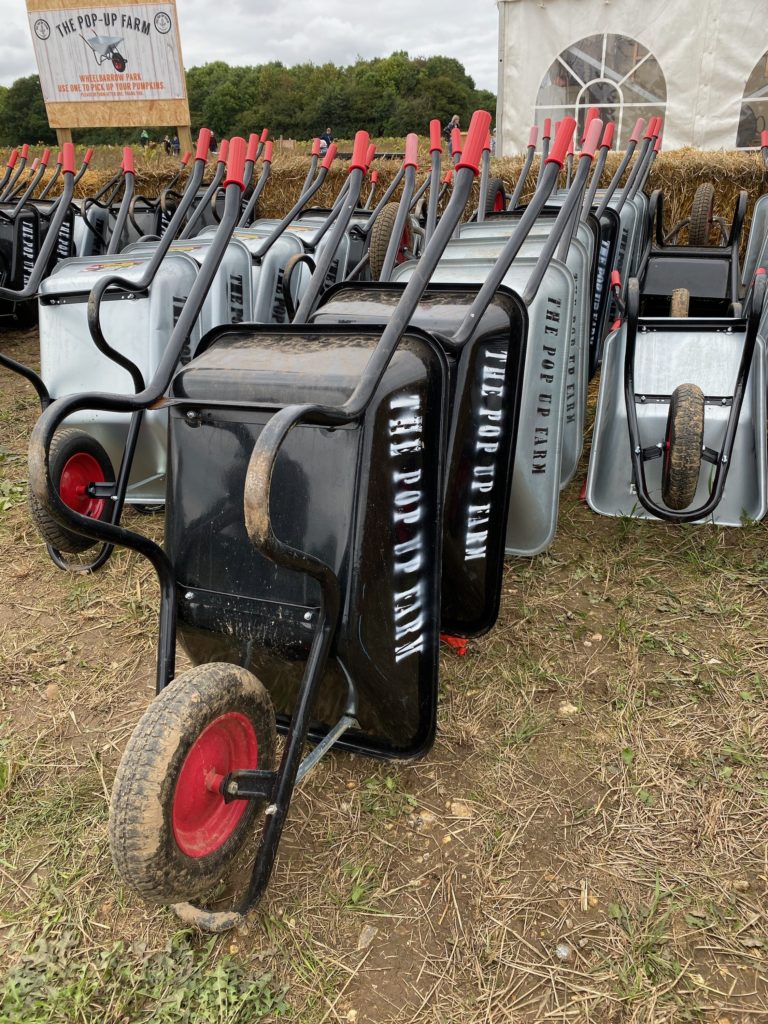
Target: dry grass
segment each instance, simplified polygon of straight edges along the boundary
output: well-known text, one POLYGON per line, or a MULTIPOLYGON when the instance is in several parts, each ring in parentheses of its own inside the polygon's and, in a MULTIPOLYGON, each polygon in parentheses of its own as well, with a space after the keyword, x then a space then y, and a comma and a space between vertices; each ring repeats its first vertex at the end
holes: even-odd
MULTIPOLYGON (((118 884, 106 843, 108 794, 121 750, 152 689, 156 586, 147 567, 123 551, 95 578, 67 577, 52 568, 28 521, 24 502, 26 441, 37 411, 30 387, 4 373, 0 379, 0 454, 3 476, 0 636, 0 950, 9 980, 0 984, 0 1021, 134 1022, 295 1020, 307 1024, 404 1024, 668 1024, 768 1020, 768 709, 767 527, 724 530, 597 518, 578 499, 579 480, 564 495, 558 537, 549 553, 508 564, 499 626, 460 659, 448 650, 443 659, 437 744, 426 759, 414 764, 386 764, 341 754, 329 756, 297 793, 268 895, 244 927, 214 942, 181 932, 171 913, 147 907, 118 884), (189 1016, 175 1015, 171 980, 183 968, 189 993, 208 976, 228 978, 231 1009, 203 1016, 204 986, 189 1016), (4 1017, 12 983, 47 984, 39 1017, 4 1017), (82 1001, 79 1017, 51 1009, 63 998, 82 1001)), ((35 358, 35 336, 5 335, 2 343, 17 357, 35 358)), ((158 532, 158 521, 137 522, 158 532)))

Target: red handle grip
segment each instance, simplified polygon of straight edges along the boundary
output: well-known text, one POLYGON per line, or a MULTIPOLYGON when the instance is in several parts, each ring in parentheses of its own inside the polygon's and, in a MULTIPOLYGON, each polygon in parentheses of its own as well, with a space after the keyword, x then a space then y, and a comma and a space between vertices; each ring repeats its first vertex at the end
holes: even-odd
POLYGON ((432 119, 430 122, 430 153, 437 152, 442 152, 442 136, 441 123, 439 119, 432 119))
POLYGON ((761 148, 768 148, 768 130, 761 131, 761 148))
POLYGON ((658 136, 654 145, 654 151, 657 155, 660 151, 662 146, 662 141, 663 137, 660 132, 658 136))
POLYGON ((654 136, 654 131, 657 119, 656 117, 650 117, 648 124, 644 137, 646 139, 650 139, 654 136))
POLYGON ((123 150, 123 157, 122 168, 125 173, 135 173, 134 156, 131 148, 126 146, 123 150))
POLYGON ((415 133, 410 133, 406 136, 405 145, 405 157, 403 163, 404 167, 413 166, 415 169, 418 165, 418 135, 415 133))
POLYGON ((454 127, 451 132, 451 143, 452 155, 460 155, 462 151, 462 142, 460 129, 454 127))
POLYGON ((643 133, 643 129, 645 125, 645 122, 643 118, 638 118, 629 140, 631 142, 638 143, 643 133))
POLYGON ((375 185, 378 181, 379 175, 377 170, 375 170, 371 172, 371 183, 375 185))
POLYGON ((444 176, 442 180, 442 184, 450 184, 452 180, 453 176, 453 170, 448 170, 444 176))
POLYGON ((62 154, 60 150, 57 154, 56 162, 60 167, 62 163, 62 154))
POLYGON ((269 128, 264 128, 261 133, 260 140, 261 142, 266 144, 268 138, 269 132, 269 128))
POLYGON ((483 147, 483 151, 490 153, 491 149, 491 136, 490 132, 486 135, 486 139, 483 147))
POLYGON ((271 163, 273 156, 273 144, 271 140, 266 142, 263 155, 263 163, 271 163))
POLYGON ((321 154, 321 142, 319 138, 314 138, 311 152, 311 156, 315 157, 319 157, 321 154))
POLYGON ((610 278, 610 284, 611 288, 617 288, 621 289, 622 285, 620 272, 617 270, 612 270, 610 278))
MULTIPOLYGON (((75 146, 68 142, 63 145, 61 154, 62 164, 62 169, 63 173, 68 173, 75 174, 75 146)), ((90 157, 87 152, 86 160, 90 157)))
POLYGON ((35 157, 33 161, 31 166, 31 170, 32 172, 36 171, 40 163, 40 162, 39 158, 35 157))
POLYGON ((570 117, 566 117, 559 122, 552 147, 545 163, 553 162, 562 167, 576 128, 576 122, 574 118, 570 117))
MULTIPOLYGON (((227 168, 225 178, 223 182, 224 187, 233 184, 237 184, 241 190, 245 188, 244 174, 248 146, 244 138, 236 136, 232 138, 226 148, 226 160, 227 168)), ((225 150, 225 142, 222 142, 222 150, 225 150)))
POLYGON ((19 157, 18 149, 14 148, 11 153, 7 163, 7 166, 11 169, 13 169, 19 157))
POLYGON ((252 133, 249 137, 246 158, 250 162, 255 163, 257 150, 259 145, 259 138, 257 134, 252 133))
POLYGON ((369 134, 365 131, 358 131, 355 136, 353 148, 352 158, 348 169, 350 173, 353 170, 358 169, 365 173, 367 170, 365 159, 370 141, 369 134))
POLYGON ((202 128, 199 133, 198 138, 195 156, 195 160, 207 160, 210 146, 212 132, 206 128, 202 128))
POLYGON ((220 143, 217 163, 227 163, 229 150, 229 139, 223 139, 220 143))
POLYGON ((615 130, 615 122, 609 122, 605 127, 601 144, 602 148, 610 149, 612 147, 615 130))
POLYGON ((26 160, 28 156, 29 150, 29 144, 23 144, 21 150, 21 157, 26 160))
POLYGON ((550 118, 545 118, 543 132, 543 139, 551 139, 552 124, 550 118))
POLYGON ((538 129, 535 125, 530 128, 528 143, 526 148, 532 148, 535 150, 537 144, 538 136, 538 129))
POLYGON ((183 156, 181 162, 183 166, 187 166, 191 158, 191 152, 187 151, 183 156))
POLYGON ((580 156, 586 156, 593 158, 599 145, 603 131, 603 122, 598 118, 593 118, 590 123, 583 142, 580 156))
POLYGON ((575 151, 575 148, 574 139, 572 138, 569 145, 567 155, 569 156, 573 156, 575 151))
POLYGON ((43 153, 40 159, 40 163, 45 167, 47 167, 50 157, 50 149, 46 148, 43 153))
POLYGON ((584 129, 581 140, 582 146, 592 121, 598 117, 599 113, 598 108, 594 107, 590 107, 587 112, 585 120, 584 129))
POLYGON ((326 152, 326 154, 322 162, 321 166, 327 170, 330 168, 337 154, 337 147, 335 143, 331 143, 326 152))
POLYGON ((661 136, 664 121, 663 117, 659 116, 656 119, 656 124, 654 132, 654 136, 661 136))
POLYGON ((473 170, 474 175, 478 173, 484 142, 489 130, 491 121, 491 115, 488 111, 476 110, 472 116, 463 152, 460 160, 457 164, 457 169, 467 167, 473 170))
POLYGON ((375 157, 376 153, 376 148, 375 144, 371 143, 368 148, 366 155, 366 167, 369 168, 375 157))
POLYGON ((87 165, 89 164, 93 156, 94 150, 90 147, 86 152, 83 159, 83 163, 87 165))

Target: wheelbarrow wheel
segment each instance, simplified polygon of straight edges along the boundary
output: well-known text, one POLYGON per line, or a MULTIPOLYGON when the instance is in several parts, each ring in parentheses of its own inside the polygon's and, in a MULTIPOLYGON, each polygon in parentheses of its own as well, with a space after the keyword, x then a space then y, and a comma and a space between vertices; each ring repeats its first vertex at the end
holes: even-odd
MULTIPOLYGON (((388 203, 381 211, 375 220, 371 233, 369 252, 369 263, 371 275, 374 280, 379 280, 384 263, 390 239, 394 230, 399 204, 395 203, 388 203)), ((406 221, 395 258, 395 265, 403 263, 408 257, 408 251, 411 247, 411 233, 409 225, 406 221)))
POLYGON ((177 678, 152 701, 130 737, 119 766, 112 791, 109 832, 113 864, 125 883, 149 901, 165 904, 189 901, 211 890, 226 874, 251 833, 260 801, 236 800, 226 803, 219 790, 224 778, 235 769, 273 770, 276 744, 275 716, 270 697, 261 682, 243 667, 222 663, 210 663, 193 668, 177 678))
POLYGON ((714 204, 715 192, 713 184, 708 182, 700 185, 696 190, 692 204, 689 228, 689 246, 708 246, 714 219, 714 204))
POLYGON ((672 394, 667 423, 662 473, 662 499, 669 509, 681 510, 689 507, 693 502, 698 485, 701 465, 704 428, 704 394, 697 385, 688 383, 679 385, 672 394))
POLYGON ((687 318, 689 314, 690 294, 688 289, 682 288, 672 290, 671 301, 670 316, 674 318, 687 318))
POLYGON ((111 61, 115 70, 120 73, 125 72, 127 65, 127 61, 117 50, 112 53, 111 61))
POLYGON ((499 178, 491 178, 488 183, 488 188, 486 197, 485 210, 486 214, 502 212, 506 210, 506 196, 503 179, 499 178))
MULTIPOLYGON (((83 430, 65 427, 54 435, 49 454, 51 480, 63 502, 74 511, 94 519, 107 520, 111 513, 111 502, 105 498, 96 498, 86 492, 90 484, 115 480, 115 474, 107 452, 97 440, 83 430)), ((45 541, 58 551, 64 553, 79 553, 87 550, 99 542, 70 531, 57 522, 30 491, 29 496, 30 514, 37 529, 45 541)))

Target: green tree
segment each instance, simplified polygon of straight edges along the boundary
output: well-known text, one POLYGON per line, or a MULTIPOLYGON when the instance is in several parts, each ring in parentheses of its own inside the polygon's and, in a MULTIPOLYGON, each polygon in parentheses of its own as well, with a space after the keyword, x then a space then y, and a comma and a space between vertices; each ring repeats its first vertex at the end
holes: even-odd
POLYGON ((2 124, 0 128, 0 136, 6 144, 27 143, 56 143, 56 133, 49 126, 38 75, 30 75, 16 80, 7 90, 2 108, 2 124))

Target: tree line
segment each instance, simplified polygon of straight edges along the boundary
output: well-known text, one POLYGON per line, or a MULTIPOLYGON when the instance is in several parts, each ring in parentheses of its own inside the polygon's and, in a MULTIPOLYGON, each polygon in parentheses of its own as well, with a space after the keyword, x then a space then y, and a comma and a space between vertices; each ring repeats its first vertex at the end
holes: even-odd
MULTIPOLYGON (((413 130, 425 134, 430 119, 438 117, 444 125, 456 113, 465 127, 474 108, 495 109, 495 94, 475 88, 474 82, 457 59, 446 57, 413 58, 401 50, 385 58, 359 59, 348 67, 307 63, 288 67, 277 61, 255 66, 231 66, 221 60, 187 70, 186 75, 193 132, 205 124, 223 138, 268 127, 273 135, 308 140, 330 127, 337 138, 349 138, 361 127, 376 136, 402 136, 413 130)), ((10 87, 0 87, 0 144, 8 146, 22 141, 56 143, 55 132, 49 128, 37 74, 17 79, 10 87)), ((125 143, 132 129, 83 129, 72 132, 76 142, 92 144, 125 143)), ((152 135, 162 137, 164 128, 153 128, 152 135)))

